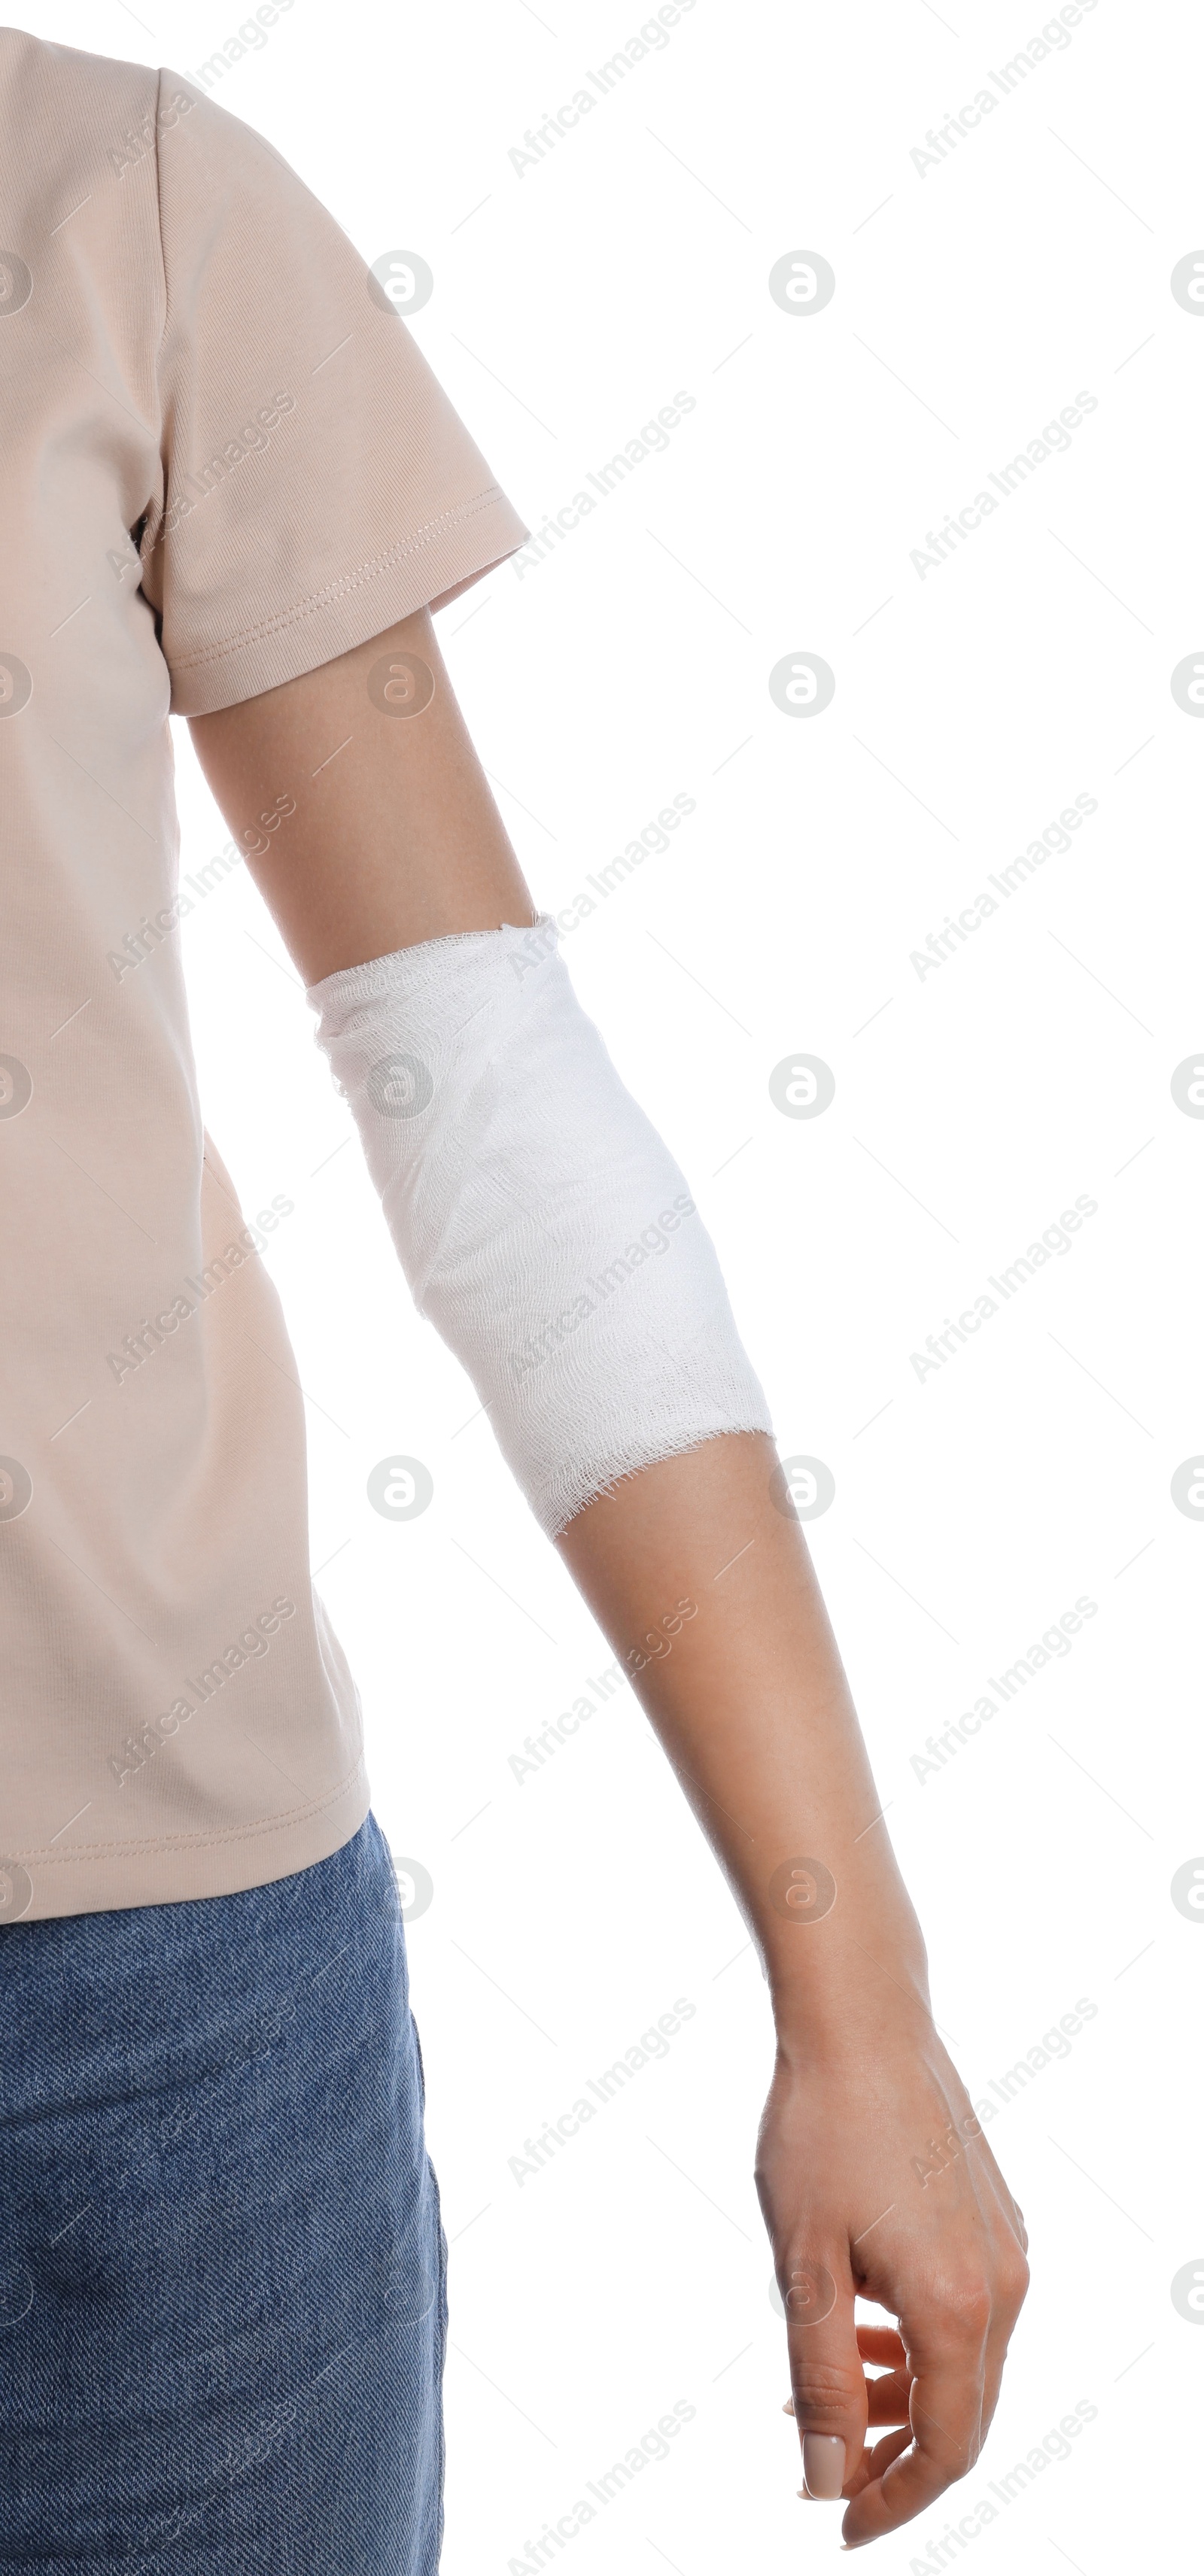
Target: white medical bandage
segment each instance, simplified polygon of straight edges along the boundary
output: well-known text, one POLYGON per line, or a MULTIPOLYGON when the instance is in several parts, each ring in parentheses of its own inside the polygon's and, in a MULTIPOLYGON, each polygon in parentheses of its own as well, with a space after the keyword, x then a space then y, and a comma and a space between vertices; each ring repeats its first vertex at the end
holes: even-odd
POLYGON ((511 927, 432 940, 325 978, 306 996, 320 1018, 316 1036, 358 1124, 367 1162, 416 1303, 465 1366, 491 1419, 500 1447, 546 1533, 555 1538, 584 1504, 643 1467, 723 1432, 772 1430, 764 1394, 739 1341, 715 1252, 674 1158, 619 1079, 597 1030, 579 1006, 546 915, 532 930, 511 927))

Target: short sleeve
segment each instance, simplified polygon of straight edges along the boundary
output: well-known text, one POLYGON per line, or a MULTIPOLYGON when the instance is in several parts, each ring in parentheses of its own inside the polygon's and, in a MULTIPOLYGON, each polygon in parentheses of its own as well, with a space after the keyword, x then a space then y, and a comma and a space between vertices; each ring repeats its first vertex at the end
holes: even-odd
POLYGON ((157 366, 163 472, 162 513, 142 531, 143 591, 157 613, 175 713, 196 716, 245 700, 350 650, 425 604, 436 604, 521 546, 528 533, 403 323, 336 222, 271 145, 184 79, 160 74, 159 202, 166 303, 157 366))

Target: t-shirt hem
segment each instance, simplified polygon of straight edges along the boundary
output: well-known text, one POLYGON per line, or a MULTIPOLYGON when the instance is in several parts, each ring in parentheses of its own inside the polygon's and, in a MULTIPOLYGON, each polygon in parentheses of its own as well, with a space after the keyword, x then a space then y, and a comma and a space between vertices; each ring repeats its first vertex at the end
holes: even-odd
POLYGON ((282 1879, 332 1856, 358 1831, 370 1809, 370 1790, 363 1759, 333 1793, 302 1810, 213 1834, 180 1835, 110 1844, 80 1851, 15 1850, 4 1857, 9 1880, 16 1876, 14 1864, 31 1884, 31 1897, 19 1914, 5 1918, 23 1922, 235 1894, 282 1879))
POLYGON ((500 487, 493 485, 395 542, 392 546, 285 607, 269 612, 238 634, 173 657, 171 713, 191 718, 245 701, 344 654, 452 590, 466 585, 521 548, 530 532, 500 487))

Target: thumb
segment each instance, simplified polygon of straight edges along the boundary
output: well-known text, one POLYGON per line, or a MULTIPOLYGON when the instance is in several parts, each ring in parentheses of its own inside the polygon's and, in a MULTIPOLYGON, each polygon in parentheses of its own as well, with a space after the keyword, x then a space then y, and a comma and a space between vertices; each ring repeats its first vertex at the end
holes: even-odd
POLYGON ((868 2417, 868 2396, 855 2330, 854 2288, 845 2257, 841 2262, 839 2287, 833 2271, 813 2257, 797 2256, 790 2261, 780 2284, 785 2308, 793 2409, 800 2433, 805 2490, 811 2498, 836 2501, 861 2463, 868 2417))

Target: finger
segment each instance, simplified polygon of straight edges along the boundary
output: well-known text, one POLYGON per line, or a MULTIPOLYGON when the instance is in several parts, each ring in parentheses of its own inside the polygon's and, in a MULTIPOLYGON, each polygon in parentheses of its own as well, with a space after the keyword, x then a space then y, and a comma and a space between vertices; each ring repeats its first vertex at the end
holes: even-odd
POLYGON ((885 2328, 858 2322, 855 2329, 858 2347, 863 2359, 876 2363, 885 2363, 893 2367, 906 2367, 906 2356, 901 2337, 894 2328, 885 2328))
POLYGON ((885 2469, 907 2446, 911 2439, 910 2426, 904 2426, 885 2435, 862 2455, 862 2461, 848 2491, 849 2498, 861 2492, 862 2488, 881 2477, 885 2469))
POLYGON ((985 2160, 986 2172, 980 2179, 989 2181, 992 2195, 985 2211, 992 2239, 990 2273, 993 2294, 991 2318, 984 2358, 982 2414, 978 2438, 980 2449, 997 2406, 1009 2341, 1030 2283, 1027 2256, 1028 2239, 1021 2212, 1012 2197, 994 2157, 985 2160))
MULTIPOLYGON (((858 2321, 855 2325, 856 2342, 863 2363, 889 2365, 888 2369, 866 2380, 870 2423, 902 2423, 907 2421, 911 2379, 902 2338, 895 2329, 868 2325, 858 2321)), ((783 2411, 793 2417, 795 2410, 792 2396, 784 2400, 783 2411)))
POLYGON ((1000 2243, 993 2276, 994 2293, 991 2320, 984 2356, 982 2411, 978 2438, 980 2449, 992 2421, 998 2401, 1009 2342, 1028 2288, 1029 2271, 1023 2250, 1009 2229, 1000 2243))
POLYGON ((884 2373, 867 2381, 868 2421, 871 2426, 910 2424, 910 2402, 913 2383, 911 2373, 904 2369, 894 2372, 884 2373))
POLYGON ((832 2269, 813 2256, 799 2254, 788 2261, 781 2284, 786 2316, 794 2413, 801 2437, 805 2487, 811 2497, 835 2501, 860 2462, 868 2416, 867 2389, 855 2331, 854 2286, 848 2271, 847 2252, 839 2256, 833 2248, 832 2269), (840 2264, 839 2288, 834 2273, 840 2264))
POLYGON ((913 2372, 911 2407, 912 2444, 851 2502, 841 2530, 847 2546, 857 2546, 879 2537, 922 2512, 971 2465, 979 2446, 985 2354, 991 2317, 991 2296, 980 2280, 962 2288, 949 2284, 930 2297, 922 2318, 901 2317, 913 2372))
POLYGON ((906 2355, 902 2340, 895 2329, 878 2327, 857 2322, 854 2330, 862 2360, 877 2364, 884 2363, 894 2367, 906 2367, 906 2355))
POLYGON ((856 2336, 863 2363, 884 2364, 889 2366, 876 2376, 867 2378, 868 2420, 871 2425, 908 2423, 912 2379, 903 2342, 896 2329, 857 2323, 856 2336))
MULTIPOLYGON (((891 2425, 910 2424, 911 2373, 904 2368, 894 2372, 881 2374, 866 2381, 869 2425, 891 2425)), ((792 2396, 784 2402, 782 2411, 793 2417, 796 2411, 792 2396)))

